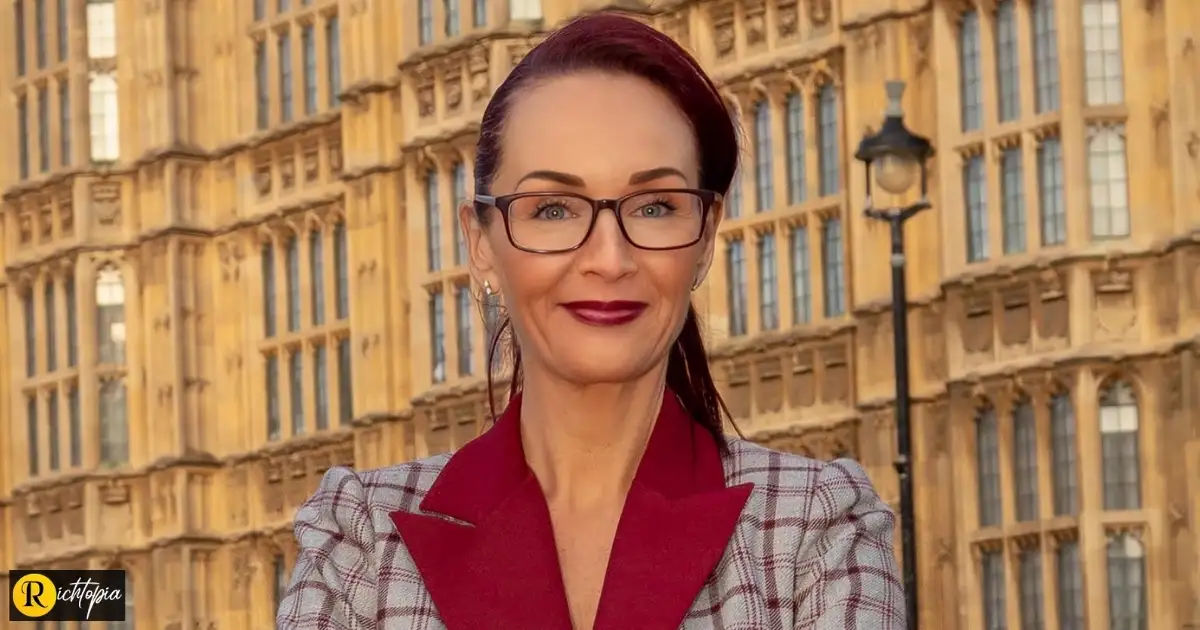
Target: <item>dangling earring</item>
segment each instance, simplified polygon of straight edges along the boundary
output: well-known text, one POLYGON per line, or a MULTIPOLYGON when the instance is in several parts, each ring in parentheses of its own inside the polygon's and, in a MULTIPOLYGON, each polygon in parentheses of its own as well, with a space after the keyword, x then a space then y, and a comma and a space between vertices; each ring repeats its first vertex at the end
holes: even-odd
POLYGON ((483 288, 485 295, 490 296, 494 294, 494 293, 489 281, 485 280, 483 286, 483 288))

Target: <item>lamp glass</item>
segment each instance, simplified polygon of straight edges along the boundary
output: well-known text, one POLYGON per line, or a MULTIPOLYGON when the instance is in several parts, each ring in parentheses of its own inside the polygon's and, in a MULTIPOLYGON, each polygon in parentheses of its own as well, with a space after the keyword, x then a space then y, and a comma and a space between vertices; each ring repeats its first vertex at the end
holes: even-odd
POLYGON ((911 188, 916 178, 916 161, 912 157, 891 153, 887 153, 874 161, 872 165, 876 182, 880 188, 889 193, 896 195, 902 194, 911 188))

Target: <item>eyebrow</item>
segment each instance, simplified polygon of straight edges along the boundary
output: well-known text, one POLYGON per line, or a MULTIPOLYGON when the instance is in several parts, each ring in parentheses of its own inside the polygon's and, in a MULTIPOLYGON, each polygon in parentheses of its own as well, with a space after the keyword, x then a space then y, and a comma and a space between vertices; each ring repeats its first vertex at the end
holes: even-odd
MULTIPOLYGON (((584 187, 585 181, 580 177, 573 174, 551 170, 537 170, 526 173, 517 183, 517 187, 526 180, 539 179, 574 187, 584 187)), ((686 181, 686 177, 682 171, 673 167, 664 166, 636 172, 629 177, 628 184, 635 185, 644 183, 670 176, 676 176, 686 181)))

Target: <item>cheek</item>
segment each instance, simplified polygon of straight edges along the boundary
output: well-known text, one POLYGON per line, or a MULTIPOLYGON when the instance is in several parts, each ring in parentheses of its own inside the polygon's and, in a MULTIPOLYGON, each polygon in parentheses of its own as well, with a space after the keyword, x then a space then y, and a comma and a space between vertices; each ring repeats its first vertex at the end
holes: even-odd
POLYGON ((510 309, 519 311, 533 309, 536 304, 554 293, 569 268, 566 257, 531 254, 517 250, 506 241, 501 244, 495 244, 497 270, 502 279, 503 298, 510 309))
MULTIPOLYGON (((649 256, 640 264, 642 269, 655 286, 656 292, 666 300, 687 302, 690 298, 691 289, 696 275, 699 249, 676 252, 648 252, 649 256)), ((686 304, 673 304, 679 308, 686 308, 686 304)))

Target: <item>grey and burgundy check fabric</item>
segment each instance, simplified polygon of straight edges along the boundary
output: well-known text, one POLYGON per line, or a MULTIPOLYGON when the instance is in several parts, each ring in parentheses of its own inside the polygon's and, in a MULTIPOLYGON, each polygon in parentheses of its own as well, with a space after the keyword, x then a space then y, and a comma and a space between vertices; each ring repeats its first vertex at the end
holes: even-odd
MULTIPOLYGON (((898 630, 905 627, 904 599, 892 548, 894 517, 857 463, 844 459, 826 463, 773 451, 743 440, 731 440, 730 453, 721 456, 725 487, 752 486, 722 553, 678 625, 682 629, 747 630, 800 629, 827 630, 898 630)), ((291 583, 278 611, 277 627, 283 630, 438 630, 446 628, 453 611, 441 611, 397 527, 393 513, 418 515, 468 529, 473 525, 447 515, 422 510, 421 503, 452 458, 444 455, 362 473, 343 468, 329 469, 316 492, 298 512, 294 526, 300 549, 291 583)), ((493 620, 471 627, 518 628, 505 624, 506 611, 500 605, 493 620)), ((648 594, 656 588, 653 576, 635 587, 648 594)), ((528 575, 528 581, 559 580, 558 576, 528 575)), ((663 566, 660 575, 662 580, 671 580, 671 566, 663 566)), ((495 584, 495 589, 521 588, 520 584, 495 584)), ((631 624, 630 630, 658 628, 631 624)), ((560 608, 557 602, 546 602, 547 608, 560 608)))

